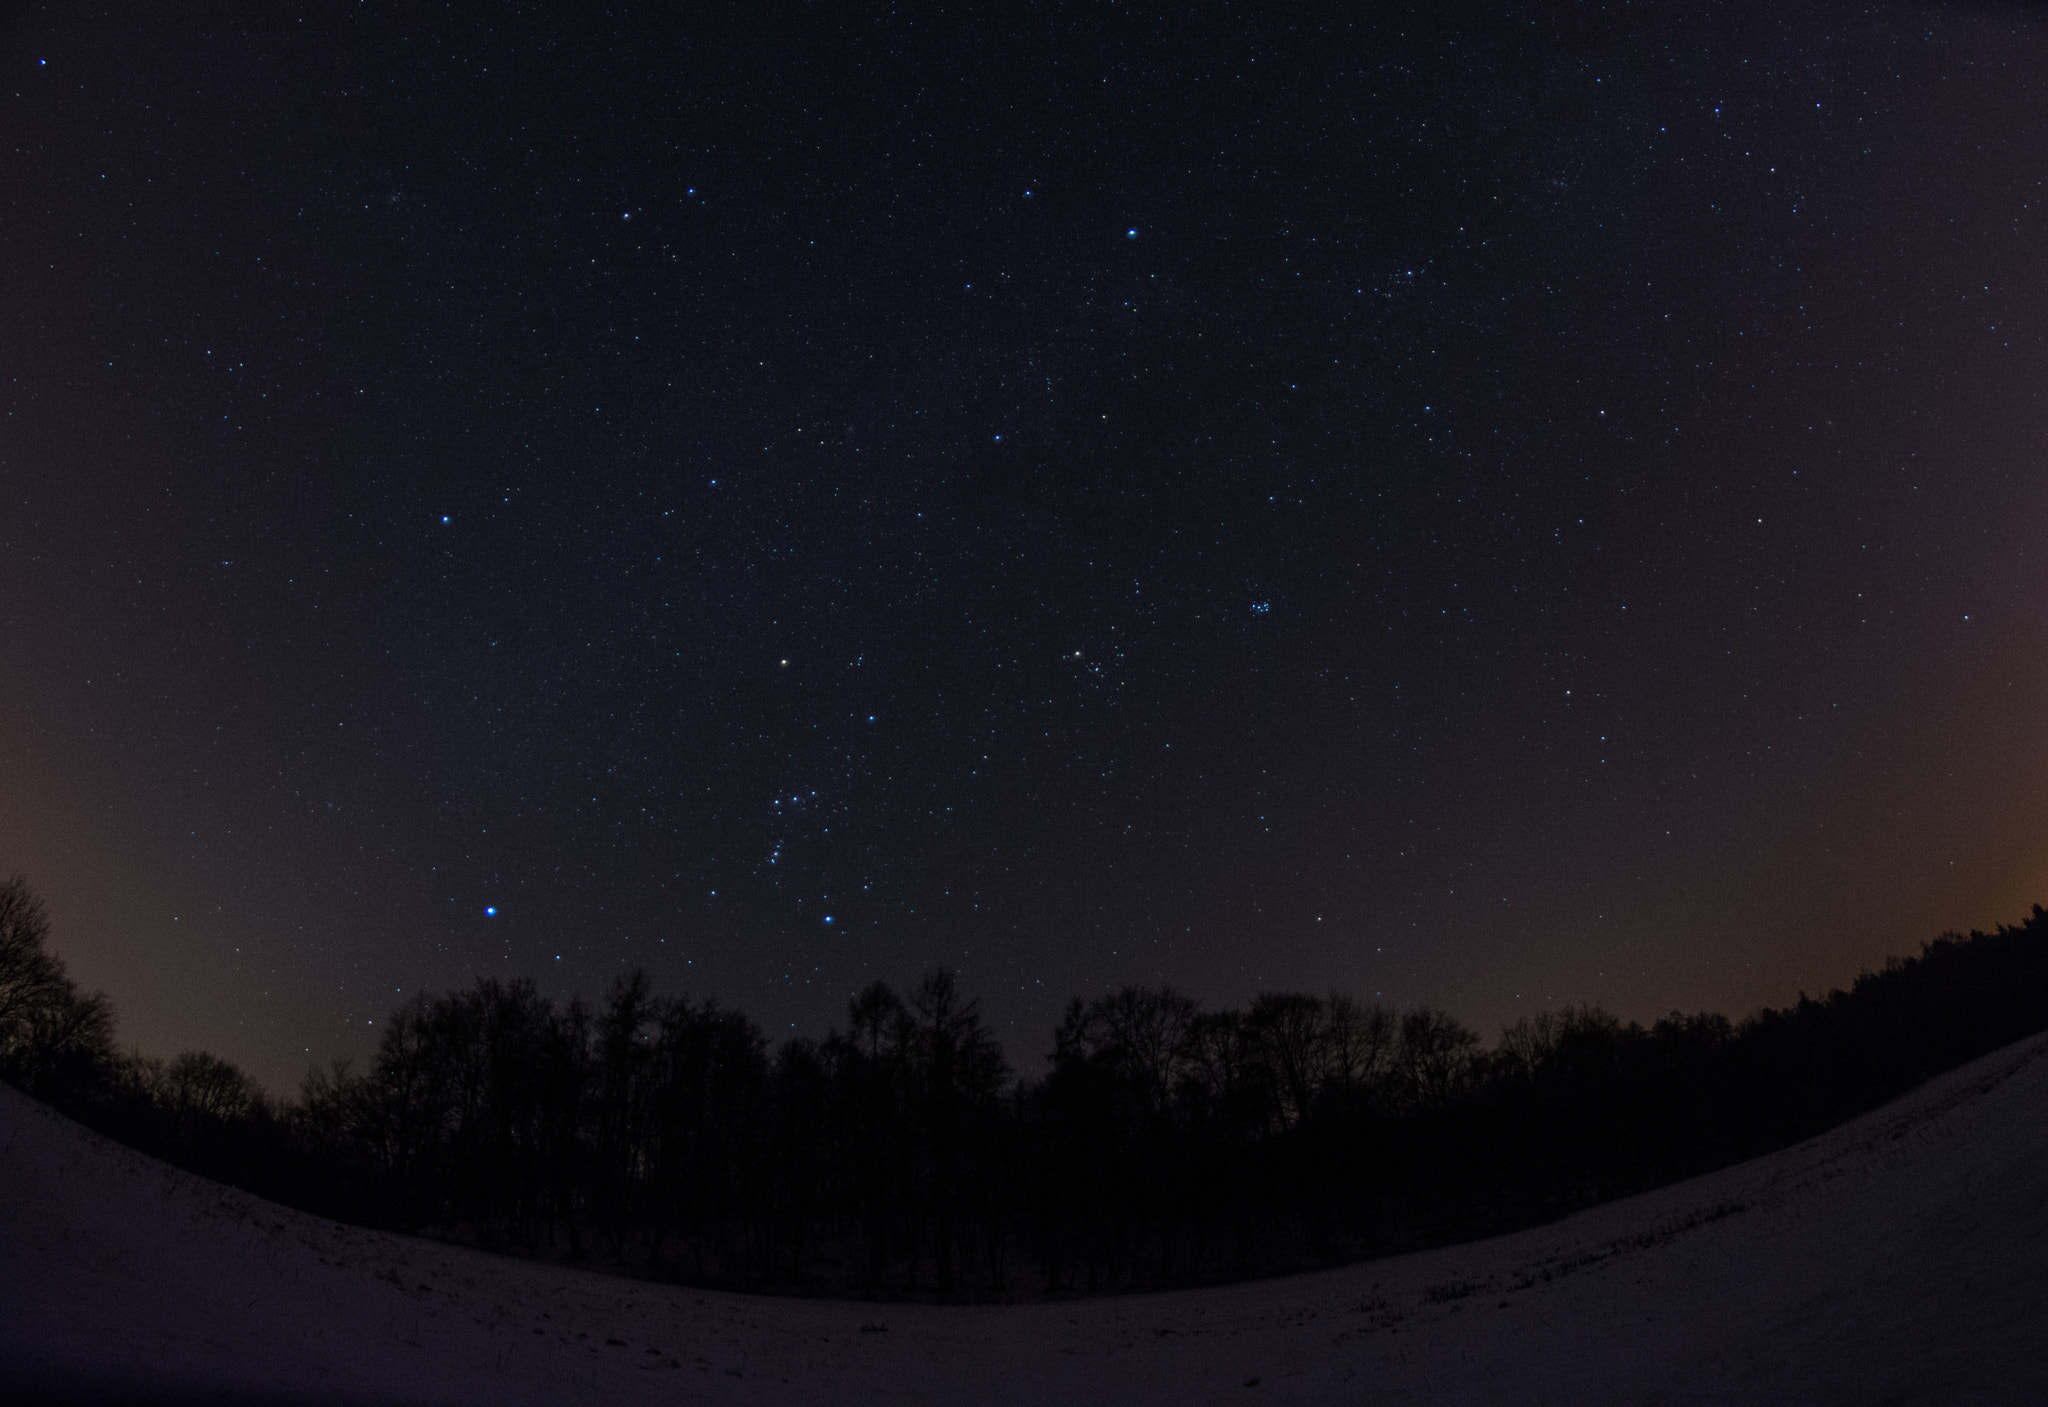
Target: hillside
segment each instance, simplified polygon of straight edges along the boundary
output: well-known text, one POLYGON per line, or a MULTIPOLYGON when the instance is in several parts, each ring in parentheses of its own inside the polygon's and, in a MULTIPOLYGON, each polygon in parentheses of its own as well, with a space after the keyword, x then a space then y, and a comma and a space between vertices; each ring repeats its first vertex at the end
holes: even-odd
POLYGON ((2048 1387, 2048 1036, 2036 1036, 1974 1062, 1832 1132, 1770 1156, 1513 1235, 1315 1274, 1199 1291, 1007 1307, 947 1307, 760 1298, 680 1289, 517 1261, 332 1223, 213 1185, 108 1141, 0 1086, 0 1387, 19 1400, 296 1403, 825 1402, 1167 1403, 1196 1400, 1426 1402, 2042 1402, 2048 1387))

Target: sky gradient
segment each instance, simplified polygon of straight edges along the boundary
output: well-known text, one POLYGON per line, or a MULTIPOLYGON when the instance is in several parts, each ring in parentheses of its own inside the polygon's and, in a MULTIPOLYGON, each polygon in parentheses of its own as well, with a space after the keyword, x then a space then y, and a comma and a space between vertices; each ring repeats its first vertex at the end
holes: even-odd
POLYGON ((310 1059, 365 1054, 403 996, 498 974, 596 995, 623 969, 744 1007, 772 1034, 822 1034, 858 986, 956 966, 1021 1069, 1035 1072, 1065 1000, 1123 982, 1169 983, 1215 1005, 1291 988, 1444 1006, 1487 1033, 1529 1010, 1598 1001, 1626 1018, 1791 1002, 1941 932, 2013 919, 2048 896, 2048 404, 2048 27, 2021 9, 1529 11, 1303 11, 1291 27, 1123 5, 1050 6, 1006 17, 586 21, 558 9, 473 22, 369 5, 301 17, 15 8, 0 25, 0 863, 44 894, 73 975, 114 995, 125 1039, 157 1053, 203 1045, 288 1089, 310 1059))

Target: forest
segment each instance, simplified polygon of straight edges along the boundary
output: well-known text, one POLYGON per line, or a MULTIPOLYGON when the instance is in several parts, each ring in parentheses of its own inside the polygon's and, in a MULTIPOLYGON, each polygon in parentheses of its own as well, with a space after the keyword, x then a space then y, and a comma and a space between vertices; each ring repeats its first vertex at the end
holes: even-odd
POLYGON ((769 1292, 990 1302, 1194 1285, 1307 1269, 1514 1229, 1792 1144, 2048 1025, 2048 913, 2037 905, 2020 925, 1941 937, 1828 995, 1745 1017, 1675 1013, 1646 1027, 1585 1006, 1520 1020, 1491 1045, 1442 1010, 1392 1010, 1339 995, 1265 993, 1243 1008, 1212 1009, 1170 989, 1124 988, 1071 1003, 1037 1069, 1013 1069, 951 971, 933 970, 902 995, 878 982, 850 1000, 843 1030, 774 1044, 742 1011, 655 991, 643 972, 620 977, 601 1001, 556 1003, 523 978, 412 998, 391 1015, 372 1064, 313 1069, 294 1098, 272 1097, 230 1063, 200 1051, 165 1060, 119 1049, 110 1000, 79 991, 48 944, 49 917, 21 878, 0 883, 0 1078, 118 1140, 206 1176, 336 1219, 685 1284, 769 1292))

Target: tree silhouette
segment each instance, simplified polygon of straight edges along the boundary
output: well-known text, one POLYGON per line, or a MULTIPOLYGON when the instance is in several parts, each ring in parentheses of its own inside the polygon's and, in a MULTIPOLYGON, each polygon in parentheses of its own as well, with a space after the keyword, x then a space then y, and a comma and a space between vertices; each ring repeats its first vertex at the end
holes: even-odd
POLYGON ((1474 1068, 1473 1053, 1479 1037, 1444 1011, 1420 1007, 1405 1014, 1400 1020, 1400 1037, 1395 1069, 1402 1095, 1413 1109, 1440 1110, 1447 1108, 1463 1088, 1474 1068))
POLYGON ((1176 1285, 1290 1270, 1517 1226, 1781 1146, 1910 1088, 1914 1082, 2048 1026, 2048 912, 1996 932, 1944 937, 1837 992, 1744 1019, 1674 1013, 1646 1027, 1585 1006, 1518 1020, 1485 1052, 1473 1032, 1435 1008, 1396 1013, 1337 994, 1262 993, 1244 1008, 1209 1010, 1170 988, 1122 987, 1066 1008, 1042 1076, 1017 1079, 952 971, 928 972, 904 999, 879 982, 850 998, 844 1030, 774 1046, 743 1012, 656 992, 643 972, 623 975, 594 1010, 578 998, 558 1007, 524 979, 411 998, 392 1014, 366 1072, 340 1062, 309 1072, 293 1102, 271 1101, 231 1064, 199 1050, 166 1061, 115 1054, 106 999, 80 996, 48 947, 49 917, 20 878, 0 884, 0 1076, 125 1140, 202 1172, 332 1215, 708 1285, 853 1294, 987 1297, 1176 1285))
POLYGON ((81 996, 65 971, 64 962, 48 950, 49 922, 46 909, 19 874, 0 883, 0 1076, 45 1099, 84 1099, 115 1077, 114 1020, 111 1004, 103 993, 81 996))

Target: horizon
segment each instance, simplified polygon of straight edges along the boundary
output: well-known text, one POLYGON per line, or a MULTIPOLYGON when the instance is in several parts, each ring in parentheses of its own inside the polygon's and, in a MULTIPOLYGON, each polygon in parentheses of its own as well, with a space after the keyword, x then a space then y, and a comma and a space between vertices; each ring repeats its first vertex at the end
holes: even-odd
POLYGON ((372 1066, 309 1071, 296 1099, 273 1099, 231 1064, 194 1051, 167 1061, 120 1054, 106 1001, 79 994, 47 947, 47 915, 20 879, 0 883, 0 1076, 23 1093, 143 1154, 334 1221, 710 1289, 1001 1302, 1226 1282, 1333 1266, 1540 1225, 1637 1191, 1679 1184, 1813 1139, 1983 1056, 2032 1049, 2048 1019, 2048 910, 2036 905, 2022 925, 1942 938, 1839 991, 1745 1019, 1675 1013, 1647 1028, 1583 1006, 1520 1022, 1491 1049, 1448 1013, 1270 993, 1241 1010, 1210 1011, 1169 990, 1123 989, 1071 1007, 1042 1076, 1013 1068, 950 971, 934 970, 901 996, 877 983, 851 1003, 844 1035, 773 1042, 743 1011, 659 996, 638 970, 595 1003, 558 1009, 526 980, 416 996, 393 1014, 372 1066))
MULTIPOLYGON (((1502 1051, 1515 1036, 1517 1023, 1578 1014, 1609 1017, 1623 1030, 1648 1031, 1667 1018, 1720 1017, 1738 1029, 1771 1014, 1791 1011, 1804 1001, 1822 1002, 1852 990, 1861 979, 1883 972, 1894 963, 1913 960, 1941 941, 1972 939, 1987 930, 1950 928, 1922 941, 1917 952, 1889 953, 1878 964, 1862 967, 1849 979, 1812 991, 1801 989, 1790 999, 1737 1012, 1672 1007, 1648 1016, 1616 1012, 1597 1002, 1572 1002, 1531 1009, 1488 1032, 1484 1027, 1467 1025, 1461 1013, 1420 1005, 1397 1006, 1341 990, 1272 990, 1255 993, 1239 1004, 1217 1004, 1167 985, 1122 984, 1093 995, 1071 994, 1061 1016, 1045 1028, 1043 1039, 1052 1044, 1067 1010, 1130 989, 1186 998, 1199 1013, 1243 1013, 1262 996, 1301 996, 1323 1003, 1345 999, 1395 1018, 1412 1011, 1440 1011, 1476 1037, 1481 1054, 1502 1051)), ((693 1003, 739 1014, 759 1032, 771 1052, 790 1042, 818 1042, 849 1033, 848 1012, 816 1031, 781 1031, 762 1023, 742 1007, 721 1001, 715 993, 655 987, 649 992, 655 1003, 693 1003)), ((486 983, 529 984, 552 1010, 578 1002, 593 1013, 602 1007, 609 988, 557 995, 542 988, 535 977, 525 974, 479 974, 467 984, 400 994, 388 1010, 392 1015, 417 1003, 457 997, 486 983)), ((375 1067, 379 1048, 375 1042, 361 1055, 331 1054, 323 1059, 312 1053, 298 1076, 283 1087, 229 1059, 262 1097, 289 1107, 307 1079, 328 1076, 344 1061, 359 1078, 375 1067)), ((121 1039, 122 1004, 118 993, 90 992, 111 1002, 117 1044, 133 1059, 163 1061, 194 1052, 220 1057, 221 1053, 194 1046, 181 1051, 152 1051, 121 1039)), ((1045 1075, 1016 1063, 1002 1033, 983 1023, 1004 1059, 1006 1085, 1013 1088, 1045 1075)), ((1989 932, 2018 929, 2044 910, 2038 903, 2017 920, 1990 925, 1989 932)), ((875 981, 898 998, 914 989, 915 982, 875 981)), ((980 1007, 981 993, 963 989, 964 1007, 980 1007)), ((62 961, 63 952, 56 923, 49 949, 62 961)), ((623 983, 646 969, 634 969, 613 976, 613 983, 623 983)), ((385 1021, 379 1017, 369 1022, 381 1043, 385 1021)), ((1050 1043, 1038 1062, 1051 1065, 1056 1051, 1050 1043)), ((919 979, 953 970, 940 967, 921 973, 919 979)), ((848 993, 849 1003, 863 995, 859 990, 848 993)))

